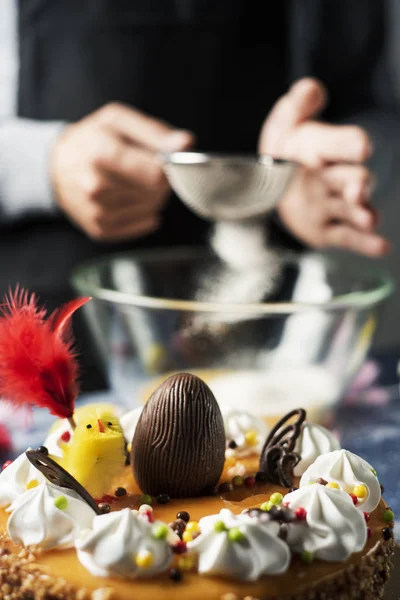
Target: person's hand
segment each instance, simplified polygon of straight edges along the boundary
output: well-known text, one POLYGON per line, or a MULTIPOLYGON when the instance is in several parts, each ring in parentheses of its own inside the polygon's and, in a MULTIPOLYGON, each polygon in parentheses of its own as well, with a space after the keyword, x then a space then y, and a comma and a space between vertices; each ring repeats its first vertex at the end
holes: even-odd
POLYGON ((339 247, 373 257, 383 256, 390 248, 390 244, 374 230, 379 222, 377 212, 368 204, 373 186, 373 176, 362 163, 371 156, 372 148, 367 132, 356 126, 338 126, 321 123, 312 119, 325 107, 327 95, 323 86, 315 80, 307 78, 299 81, 276 103, 262 128, 259 143, 259 152, 295 161, 303 165, 298 171, 277 208, 280 217, 285 225, 299 240, 314 248, 339 247))
POLYGON ((57 202, 62 211, 91 238, 100 241, 118 241, 146 235, 157 229, 160 223, 160 215, 171 190, 162 169, 162 162, 157 153, 161 151, 178 151, 188 149, 194 142, 192 134, 186 131, 178 130, 129 107, 110 103, 77 123, 67 126, 54 148, 51 159, 51 175, 57 202))

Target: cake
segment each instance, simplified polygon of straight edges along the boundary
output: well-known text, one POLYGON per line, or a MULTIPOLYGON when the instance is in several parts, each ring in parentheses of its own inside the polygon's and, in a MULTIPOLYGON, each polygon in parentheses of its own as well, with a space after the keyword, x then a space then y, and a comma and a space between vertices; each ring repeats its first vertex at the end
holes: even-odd
POLYGON ((270 428, 261 418, 249 412, 221 408, 207 384, 194 374, 178 373, 163 381, 144 406, 121 415, 113 405, 89 405, 75 410, 77 368, 65 327, 75 305, 47 319, 27 295, 20 295, 6 308, 0 322, 0 393, 17 403, 31 402, 47 408, 60 417, 39 449, 28 449, 13 461, 6 462, 0 475, 0 598, 7 600, 139 600, 184 598, 222 600, 374 600, 382 598, 394 549, 393 528, 394 515, 383 499, 377 472, 362 458, 341 447, 334 435, 322 426, 308 422, 306 412, 300 408, 291 412, 270 428), (14 378, 30 372, 26 386, 14 378), (32 327, 43 328, 38 344, 32 327), (45 354, 40 355, 42 342, 47 341, 45 354), (21 360, 21 336, 26 344, 21 360), (23 314, 20 330, 14 325, 23 314))

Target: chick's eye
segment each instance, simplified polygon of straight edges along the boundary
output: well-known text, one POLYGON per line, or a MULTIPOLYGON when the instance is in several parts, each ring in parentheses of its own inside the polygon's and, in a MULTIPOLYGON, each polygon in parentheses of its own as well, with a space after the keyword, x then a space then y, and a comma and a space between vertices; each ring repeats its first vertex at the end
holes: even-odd
POLYGON ((92 425, 91 424, 87 424, 86 427, 87 429, 91 429, 92 427, 92 425))
POLYGON ((108 422, 107 426, 108 425, 110 427, 114 424, 112 422, 108 422))

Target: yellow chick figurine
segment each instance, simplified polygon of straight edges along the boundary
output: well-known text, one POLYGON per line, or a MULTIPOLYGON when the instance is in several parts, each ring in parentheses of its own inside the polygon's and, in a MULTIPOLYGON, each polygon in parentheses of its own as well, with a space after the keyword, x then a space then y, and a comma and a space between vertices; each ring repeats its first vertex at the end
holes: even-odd
POLYGON ((95 499, 100 499, 109 492, 113 479, 121 473, 125 465, 126 459, 124 434, 118 418, 110 407, 105 405, 90 405, 80 409, 79 419, 70 444, 61 444, 63 452, 63 457, 54 459, 73 476, 95 499))

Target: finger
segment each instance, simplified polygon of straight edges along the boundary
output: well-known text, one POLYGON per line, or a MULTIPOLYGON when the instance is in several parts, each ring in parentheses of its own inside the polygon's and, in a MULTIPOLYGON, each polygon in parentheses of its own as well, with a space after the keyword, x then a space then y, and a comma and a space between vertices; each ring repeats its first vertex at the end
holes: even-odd
POLYGON ((351 204, 339 198, 331 198, 329 201, 328 215, 331 220, 346 222, 352 225, 362 231, 373 231, 376 225, 376 220, 373 211, 367 206, 362 206, 351 204))
POLYGON ((363 129, 357 126, 337 126, 314 122, 308 122, 299 126, 288 138, 284 148, 285 156, 291 160, 295 160, 311 168, 318 168, 325 163, 336 162, 345 162, 356 163, 365 161, 372 153, 372 145, 369 137, 363 129))
POLYGON ((383 256, 389 252, 391 248, 390 243, 385 239, 377 234, 360 232, 349 225, 343 224, 329 226, 326 231, 326 246, 346 249, 370 257, 378 257, 383 256))
POLYGON ((159 215, 164 205, 160 203, 157 205, 146 203, 138 204, 132 197, 125 205, 118 207, 109 206, 106 208, 103 207, 97 214, 97 223, 104 228, 111 228, 120 227, 132 222, 146 220, 151 217, 159 215))
POLYGON ((158 119, 153 118, 142 112, 127 106, 120 104, 109 104, 98 111, 97 117, 120 136, 154 151, 181 151, 186 150, 193 146, 195 139, 193 133, 183 130, 177 129, 166 123, 158 119))
POLYGON ((262 128, 259 147, 261 152, 273 154, 280 153, 281 142, 288 134, 293 129, 301 123, 315 116, 322 111, 326 104, 327 100, 327 92, 324 86, 318 80, 310 78, 304 78, 295 83, 285 95, 277 101, 268 116, 262 128))
POLYGON ((328 186, 331 193, 339 194, 345 198, 348 202, 356 204, 361 204, 367 201, 372 194, 375 184, 375 177, 364 165, 345 165, 341 164, 327 167, 321 170, 321 177, 328 186))
POLYGON ((122 185, 128 186, 132 185, 138 188, 144 188, 149 190, 160 189, 168 190, 169 186, 167 179, 164 173, 160 159, 154 154, 142 148, 136 147, 112 135, 105 136, 108 142, 102 145, 96 152, 96 156, 93 160, 94 167, 112 177, 119 179, 122 185))

